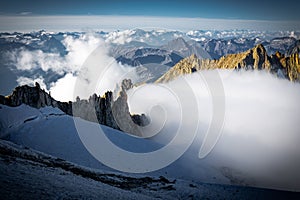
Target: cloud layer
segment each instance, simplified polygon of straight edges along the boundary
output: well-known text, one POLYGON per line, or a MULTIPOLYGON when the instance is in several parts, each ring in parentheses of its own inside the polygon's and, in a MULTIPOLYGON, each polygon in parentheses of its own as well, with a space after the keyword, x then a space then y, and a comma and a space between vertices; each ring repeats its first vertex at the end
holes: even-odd
POLYGON ((198 129, 196 133, 196 140, 181 160, 191 176, 199 180, 208 180, 214 182, 223 182, 219 180, 214 180, 213 177, 218 177, 217 171, 230 179, 232 183, 279 189, 295 190, 300 191, 300 175, 298 171, 300 164, 300 149, 298 143, 300 139, 298 121, 300 110, 300 85, 274 77, 268 73, 260 71, 244 72, 218 71, 223 83, 225 98, 225 117, 223 130, 213 150, 203 159, 198 158, 199 149, 205 140, 205 135, 210 128, 214 107, 209 88, 212 85, 208 85, 204 78, 212 75, 213 71, 204 71, 190 75, 178 79, 166 85, 147 85, 142 88, 136 88, 129 92, 129 101, 131 112, 136 113, 146 113, 159 128, 158 134, 152 139, 167 144, 177 132, 180 126, 185 134, 194 134, 191 124, 198 123, 198 129), (194 93, 188 98, 195 98, 199 106, 178 101, 178 93, 171 88, 181 88, 184 82, 188 82, 191 88, 185 88, 179 89, 182 95, 190 95, 190 89, 194 93), (182 110, 184 106, 184 112, 190 113, 190 117, 183 119, 182 110), (198 114, 198 118, 193 118, 194 113, 198 114), (157 112, 157 104, 162 108, 157 112))

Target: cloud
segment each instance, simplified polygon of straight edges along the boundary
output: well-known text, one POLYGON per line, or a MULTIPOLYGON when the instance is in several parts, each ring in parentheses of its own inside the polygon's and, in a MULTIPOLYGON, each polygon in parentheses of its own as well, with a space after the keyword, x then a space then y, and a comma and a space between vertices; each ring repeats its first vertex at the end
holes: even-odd
POLYGON ((22 48, 14 52, 10 52, 10 58, 15 65, 18 70, 24 70, 22 71, 28 70, 41 69, 46 72, 49 70, 51 70, 59 74, 63 74, 65 70, 66 71, 71 70, 66 59, 62 57, 57 53, 44 53, 43 51, 39 50, 34 50, 32 51, 22 48))
POLYGON ((136 80, 137 76, 134 68, 127 66, 122 65, 118 63, 112 58, 106 55, 101 54, 101 51, 97 51, 95 56, 88 59, 86 64, 82 66, 81 70, 75 75, 70 73, 67 74, 56 82, 52 84, 50 88, 51 96, 58 100, 63 101, 74 101, 78 95, 82 99, 87 99, 93 94, 103 95, 106 91, 114 91, 119 83, 125 78, 131 78, 132 80, 136 80))
POLYGON ((88 57, 96 48, 101 47, 101 50, 103 54, 107 54, 107 50, 109 47, 102 39, 100 36, 92 33, 85 33, 87 34, 82 34, 77 38, 72 37, 74 36, 68 36, 63 40, 63 44, 64 44, 68 53, 65 58, 65 59, 69 66, 69 70, 72 72, 79 70, 80 68, 88 57))
POLYGON ((22 76, 17 79, 17 83, 20 85, 25 85, 34 86, 36 82, 40 84, 41 88, 46 89, 46 84, 44 82, 44 78, 41 76, 37 78, 35 78, 31 79, 33 78, 23 77, 22 76))
POLYGON ((120 44, 130 43, 128 42, 132 41, 131 35, 132 35, 136 32, 132 30, 125 30, 123 31, 116 31, 110 32, 107 36, 106 41, 109 42, 120 44))
POLYGON ((76 79, 77 77, 72 74, 67 74, 62 78, 57 81, 58 82, 52 83, 50 90, 51 94, 51 95, 53 98, 65 102, 73 100, 73 93, 75 85, 76 79))
POLYGON ((23 16, 27 15, 31 15, 33 13, 31 12, 26 11, 18 13, 23 16))
POLYGON ((116 86, 125 76, 129 77, 134 80, 136 79, 135 69, 129 66, 123 65, 119 63, 113 58, 108 55, 109 45, 98 35, 90 33, 86 33, 78 36, 66 36, 62 42, 66 48, 68 54, 62 57, 59 53, 50 53, 39 50, 34 50, 32 51, 22 48, 8 54, 12 62, 19 71, 27 71, 42 70, 46 76, 49 70, 63 77, 55 82, 45 83, 42 75, 37 79, 22 76, 16 81, 20 84, 31 84, 36 81, 40 82, 43 88, 50 84, 49 90, 52 96, 58 100, 65 101, 71 101, 77 96, 84 98, 88 98, 92 93, 103 94, 108 90, 114 90, 116 86), (80 88, 82 89, 74 88, 76 80, 80 88))
POLYGON ((151 139, 165 144, 169 143, 180 127, 186 136, 194 133, 193 124, 197 123, 196 139, 190 148, 179 161, 187 172, 185 178, 207 182, 228 183, 221 178, 227 177, 232 183, 269 188, 300 191, 300 149, 298 144, 300 140, 299 130, 300 96, 300 84, 277 78, 265 72, 259 71, 245 71, 241 72, 219 71, 220 76, 223 84, 225 97, 225 119, 222 134, 211 152, 203 159, 198 158, 199 149, 204 141, 205 135, 210 128, 213 115, 214 107, 208 84, 204 78, 215 76, 215 71, 204 71, 179 78, 167 84, 159 85, 144 85, 129 91, 129 101, 131 113, 146 113, 155 125, 160 127, 160 132, 151 139), (179 101, 183 97, 191 99, 187 101, 179 101), (190 103, 195 99, 199 106, 190 103), (190 87, 181 87, 187 83, 190 87), (157 109, 158 105, 162 109, 157 109), (189 115, 181 114, 185 112, 189 115))
POLYGON ((64 74, 62 73, 69 72, 74 73, 78 71, 88 57, 97 47, 102 46, 103 48, 103 53, 106 53, 107 46, 104 42, 100 37, 93 34, 88 33, 86 34, 81 34, 78 38, 71 36, 66 36, 62 42, 65 46, 68 53, 66 56, 62 56, 58 53, 52 53, 44 52, 41 50, 30 50, 22 48, 12 52, 9 52, 8 57, 9 55, 10 59, 15 65, 18 70, 28 70, 41 69, 46 72, 49 70, 51 70, 59 74, 64 74))

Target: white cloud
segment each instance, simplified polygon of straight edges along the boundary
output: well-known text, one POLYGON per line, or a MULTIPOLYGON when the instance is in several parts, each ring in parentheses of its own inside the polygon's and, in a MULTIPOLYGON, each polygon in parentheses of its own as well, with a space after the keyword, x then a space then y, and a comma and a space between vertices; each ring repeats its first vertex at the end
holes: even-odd
POLYGON ((58 54, 60 53, 46 53, 40 50, 34 50, 32 51, 22 48, 8 54, 12 61, 15 65, 18 70, 31 70, 39 68, 46 72, 49 70, 51 70, 59 74, 63 74, 65 72, 70 72, 74 73, 78 71, 88 57, 97 47, 102 46, 103 48, 103 53, 106 53, 107 46, 103 40, 100 37, 93 34, 88 33, 86 34, 81 34, 78 39, 71 36, 67 36, 63 41, 63 43, 68 51, 67 55, 63 57, 58 54))
POLYGON ((45 53, 40 50, 29 51, 22 48, 23 49, 17 50, 17 51, 10 54, 12 59, 12 61, 16 63, 15 65, 18 70, 31 70, 39 68, 46 72, 51 69, 53 71, 59 74, 63 74, 63 73, 67 68, 68 65, 65 59, 61 57, 58 53, 45 53))
POLYGON ((300 93, 300 85, 284 79, 279 79, 265 72, 260 71, 244 72, 219 71, 224 89, 225 99, 225 122, 221 136, 210 154, 203 159, 197 159, 200 147, 204 140, 204 136, 210 127, 214 107, 210 93, 207 87, 207 83, 203 77, 210 77, 215 73, 211 71, 202 71, 201 74, 197 73, 183 77, 164 85, 145 85, 134 89, 129 92, 129 101, 131 112, 136 113, 146 113, 151 119, 153 124, 164 127, 153 139, 157 141, 167 143, 181 126, 184 134, 193 134, 192 124, 196 124, 199 119, 196 140, 180 162, 189 163, 184 165, 193 180, 223 183, 221 180, 214 180, 213 177, 219 177, 215 170, 221 173, 222 169, 229 169, 227 175, 243 184, 260 187, 300 191, 300 150, 299 145, 300 137, 299 133, 300 93), (188 114, 185 120, 181 113, 183 108, 188 114), (190 101, 180 101, 180 96, 186 97, 190 101), (190 105, 194 98, 198 104, 198 113, 196 104, 190 105), (187 82, 192 88, 182 87, 187 82), (157 110, 157 105, 164 109, 157 110))
POLYGON ((33 78, 24 77, 20 77, 17 79, 17 83, 20 85, 25 85, 34 86, 36 82, 39 83, 39 84, 41 88, 46 90, 47 92, 46 87, 46 83, 45 85, 43 77, 40 76, 40 77, 32 79, 33 78))
POLYGON ((107 36, 106 41, 109 42, 120 44, 124 44, 129 42, 132 41, 131 34, 132 36, 135 32, 132 30, 126 30, 124 31, 117 31, 109 32, 109 34, 107 36))
MULTIPOLYGON (((125 66, 120 64, 113 58, 108 55, 109 46, 99 36, 91 33, 82 34, 78 37, 68 36, 62 41, 65 46, 68 54, 64 56, 61 56, 57 53, 46 53, 39 50, 30 51, 22 48, 9 54, 12 61, 18 70, 30 71, 31 70, 40 69, 47 73, 50 70, 60 75, 67 74, 62 78, 55 83, 46 83, 51 85, 50 86, 51 95, 58 100, 65 101, 73 100, 77 95, 83 98, 87 98, 94 93, 98 94, 102 94, 108 90, 114 90, 117 83, 119 83, 125 76, 136 80, 135 70, 129 66, 125 66), (77 82, 77 86, 82 89, 74 88, 76 80, 77 82)), ((19 84, 32 84, 35 80, 31 78, 21 77, 17 80, 19 84)), ((46 89, 42 75, 38 79, 46 89)))
POLYGON ((134 82, 137 78, 135 68, 118 63, 115 59, 107 55, 107 51, 100 46, 94 51, 90 54, 88 58, 81 67, 80 71, 77 74, 76 84, 75 85, 73 99, 77 96, 80 96, 80 98, 87 98, 94 93, 102 95, 108 90, 113 91, 118 83, 119 83, 125 78, 131 78, 134 82))
POLYGON ((32 14, 32 12, 26 11, 18 13, 23 16, 30 15, 32 14))
POLYGON ((73 72, 79 70, 80 68, 91 53, 97 48, 100 49, 105 55, 107 52, 108 45, 101 39, 99 35, 96 35, 91 33, 87 33, 85 34, 81 34, 78 39, 71 36, 67 36, 64 40, 63 43, 67 49, 68 53, 65 58, 66 62, 68 65, 70 69, 68 70, 73 72), (99 48, 97 47, 101 47, 101 49, 99 48))
POLYGON ((101 54, 99 51, 95 54, 98 56, 93 56, 87 60, 87 62, 76 75, 71 74, 67 74, 56 82, 52 84, 50 88, 51 96, 58 100, 63 101, 74 101, 78 95, 82 99, 88 99, 91 95, 95 93, 99 95, 103 95, 106 91, 114 91, 117 83, 119 83, 125 78, 130 78, 133 80, 135 80, 137 76, 134 69, 129 66, 124 66, 118 63, 112 58, 106 55, 101 54))
POLYGON ((51 95, 54 99, 66 102, 69 101, 73 100, 73 93, 76 80, 76 77, 72 74, 67 74, 62 78, 60 79, 56 82, 52 84, 50 89, 51 95))

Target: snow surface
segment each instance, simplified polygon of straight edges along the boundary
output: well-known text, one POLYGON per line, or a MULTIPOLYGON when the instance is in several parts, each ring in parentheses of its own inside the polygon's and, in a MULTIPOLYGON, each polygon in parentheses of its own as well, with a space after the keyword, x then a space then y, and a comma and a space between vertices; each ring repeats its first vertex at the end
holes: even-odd
MULTIPOLYGON (((47 114, 43 113, 44 109, 38 110, 25 105, 13 108, 11 107, 1 105, 1 115, 0 122, 4 118, 6 122, 6 127, 10 127, 4 137, 18 144, 38 150, 57 157, 88 167, 99 169, 112 170, 101 163, 92 156, 85 148, 80 139, 75 126, 73 117, 66 115, 56 115, 58 109, 54 109, 52 114, 51 109, 47 108, 47 114)), ((222 173, 208 165, 200 165, 196 173, 192 173, 189 169, 185 169, 188 158, 181 158, 178 161, 167 167, 158 171, 149 173, 153 175, 165 175, 169 177, 183 178, 184 179, 217 183, 222 183, 229 184, 230 180, 223 175, 222 173)), ((137 138, 103 125, 99 125, 111 141, 123 149, 134 152, 146 152, 160 148, 162 145, 150 140, 137 138)), ((77 119, 82 125, 88 127, 99 126, 96 124, 78 118, 77 119)), ((101 145, 101 141, 99 141, 99 145, 101 145)))
POLYGON ((144 176, 134 177, 120 174, 108 173, 104 171, 95 171, 49 155, 23 147, 7 141, 0 140, 0 193, 2 199, 282 199, 286 198, 291 199, 296 199, 300 197, 298 193, 244 187, 217 185, 198 183, 181 180, 170 180, 163 177, 142 177, 144 176))
MULTIPOLYGON (((87 150, 82 143, 79 137, 75 126, 73 117, 63 114, 60 110, 49 107, 37 109, 24 105, 17 107, 10 107, 1 105, 0 110, 1 138, 9 140, 17 144, 37 150, 45 153, 74 163, 78 165, 101 171, 102 170, 112 173, 120 173, 104 165, 94 158, 87 150)), ((178 179, 199 184, 204 182, 205 183, 263 187, 264 185, 257 184, 257 181, 266 177, 257 177, 249 175, 240 169, 236 169, 229 166, 223 165, 222 160, 231 158, 222 158, 222 154, 213 154, 205 159, 200 160, 197 156, 199 149, 198 142, 194 142, 191 147, 182 157, 170 165, 160 170, 148 173, 143 175, 150 176, 162 176, 172 179, 178 179)), ((155 149, 159 149, 161 145, 152 140, 133 137, 127 134, 108 127, 85 121, 79 118, 75 119, 88 126, 100 126, 110 140, 123 149, 134 152, 147 152, 155 149)), ((280 189, 280 184, 284 186, 286 183, 279 183, 279 187, 274 187, 264 186, 272 189, 280 189)), ((139 176, 133 174, 121 173, 131 176, 139 176)), ((296 191, 298 190, 297 185, 294 185, 296 191)), ((98 144, 101 145, 101 140, 98 144)))

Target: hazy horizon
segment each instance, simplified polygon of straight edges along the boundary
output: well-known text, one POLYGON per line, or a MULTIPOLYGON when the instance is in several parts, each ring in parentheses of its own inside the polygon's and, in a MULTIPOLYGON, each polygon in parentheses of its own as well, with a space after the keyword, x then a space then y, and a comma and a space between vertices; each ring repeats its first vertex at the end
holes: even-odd
POLYGON ((98 15, 33 15, 29 13, 25 15, 0 15, 0 32, 28 32, 42 30, 58 32, 73 31, 110 31, 132 29, 138 28, 145 29, 168 29, 181 31, 200 30, 246 30, 269 31, 298 31, 300 26, 300 21, 290 21, 256 20, 234 19, 195 18, 187 17, 168 17, 148 16, 98 15))

